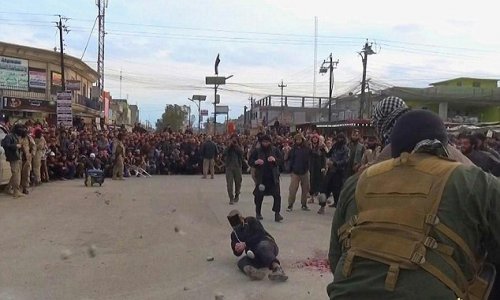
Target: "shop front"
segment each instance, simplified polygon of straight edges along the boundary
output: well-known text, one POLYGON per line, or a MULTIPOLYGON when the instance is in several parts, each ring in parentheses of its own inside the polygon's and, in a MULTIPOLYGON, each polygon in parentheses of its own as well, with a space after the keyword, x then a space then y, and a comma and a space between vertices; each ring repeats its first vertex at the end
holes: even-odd
POLYGON ((2 115, 9 118, 10 123, 23 122, 28 120, 37 121, 42 123, 55 124, 56 108, 56 102, 36 99, 20 98, 16 97, 4 96, 2 98, 1 105, 2 115))

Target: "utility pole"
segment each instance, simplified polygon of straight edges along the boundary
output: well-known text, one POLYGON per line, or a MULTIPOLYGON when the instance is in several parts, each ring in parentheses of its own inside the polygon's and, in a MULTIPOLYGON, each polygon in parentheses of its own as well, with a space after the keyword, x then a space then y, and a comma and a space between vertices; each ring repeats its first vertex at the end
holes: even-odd
POLYGON ((288 86, 284 84, 283 81, 282 79, 281 84, 278 84, 278 86, 281 90, 281 107, 283 107, 283 91, 285 87, 286 87, 288 86))
POLYGON ((337 66, 339 62, 339 60, 335 61, 333 61, 333 56, 331 52, 327 60, 325 60, 320 68, 320 72, 321 74, 325 74, 328 69, 329 73, 329 91, 328 112, 329 110, 328 121, 331 122, 332 120, 332 98, 334 83, 334 75, 333 71, 337 66), (325 67, 326 64, 328 64, 328 67, 325 67))
POLYGON ((315 23, 314 42, 314 70, 313 75, 314 73, 313 82, 313 105, 314 105, 316 94, 316 86, 317 80, 316 82, 317 63, 317 51, 318 31, 318 19, 316 15, 315 17, 315 23))
POLYGON ((120 68, 120 100, 122 96, 122 71, 120 68))
POLYGON ((363 72, 361 88, 361 96, 360 103, 359 116, 360 120, 365 118, 365 114, 368 110, 365 108, 366 96, 365 92, 366 86, 366 77, 367 67, 368 55, 372 55, 377 53, 372 50, 372 44, 368 44, 368 40, 367 40, 362 50, 359 54, 361 56, 362 60, 363 68, 363 72))
POLYGON ((65 78, 64 57, 64 46, 63 31, 64 31, 69 34, 69 31, 66 26, 67 25, 63 25, 63 20, 67 22, 68 18, 65 18, 60 15, 59 16, 59 21, 57 22, 56 23, 59 30, 60 48, 60 57, 61 71, 62 89, 63 93, 66 89, 65 88, 65 78))
POLYGON ((254 96, 250 96, 248 100, 249 100, 250 104, 250 108, 249 117, 248 119, 251 127, 251 123, 253 118, 253 108, 254 104, 253 106, 255 99, 256 101, 256 99, 252 97, 254 96))
MULTIPOLYGON (((98 40, 98 53, 97 70, 99 75, 98 84, 99 89, 101 94, 104 89, 104 47, 105 33, 106 35, 105 28, 105 10, 108 5, 108 0, 96 0, 96 4, 98 8, 98 25, 99 29, 98 40)), ((121 74, 120 77, 121 79, 121 74)))

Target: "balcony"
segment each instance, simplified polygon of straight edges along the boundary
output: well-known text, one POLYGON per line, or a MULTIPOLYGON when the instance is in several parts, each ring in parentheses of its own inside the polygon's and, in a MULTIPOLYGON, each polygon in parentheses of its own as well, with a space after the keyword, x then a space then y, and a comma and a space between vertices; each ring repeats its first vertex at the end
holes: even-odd
POLYGON ((100 112, 102 109, 102 102, 100 101, 92 100, 89 98, 82 95, 78 94, 76 98, 75 103, 83 106, 87 108, 95 110, 100 112))

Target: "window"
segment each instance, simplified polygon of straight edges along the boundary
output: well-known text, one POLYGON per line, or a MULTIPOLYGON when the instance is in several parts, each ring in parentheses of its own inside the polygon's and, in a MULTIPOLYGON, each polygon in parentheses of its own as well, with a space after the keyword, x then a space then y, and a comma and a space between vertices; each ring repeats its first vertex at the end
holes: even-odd
POLYGON ((472 84, 474 88, 479 88, 480 86, 480 82, 474 81, 476 82, 472 82, 474 83, 472 84))
POLYGON ((462 81, 458 81, 457 84, 457 86, 461 87, 462 85, 462 81))

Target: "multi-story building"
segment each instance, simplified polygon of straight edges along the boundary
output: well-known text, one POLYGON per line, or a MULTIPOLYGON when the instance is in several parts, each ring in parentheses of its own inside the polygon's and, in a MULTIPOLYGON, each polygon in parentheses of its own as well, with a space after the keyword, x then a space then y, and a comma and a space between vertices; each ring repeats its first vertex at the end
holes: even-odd
MULTIPOLYGON (((45 121, 51 124, 56 124, 56 93, 62 91, 62 81, 60 59, 60 52, 0 42, 0 94, 2 114, 14 120, 27 119, 45 121)), ((101 112, 103 107, 97 91, 97 97, 91 98, 91 90, 98 79, 98 73, 81 60, 68 55, 64 55, 64 71, 66 83, 66 90, 71 89, 72 99, 72 109, 73 117, 78 117, 89 123, 102 116, 101 112)))
POLYGON ((139 119, 140 121, 139 113, 139 109, 137 105, 129 105, 129 107, 131 114, 131 125, 135 126, 134 125, 140 122, 139 119))
POLYGON ((403 98, 410 107, 417 109, 428 109, 438 113, 443 120, 455 123, 466 123, 489 122, 500 121, 500 89, 498 86, 499 79, 486 79, 461 77, 440 82, 432 83, 426 88, 396 87, 391 88, 385 91, 385 93, 403 98))
POLYGON ((133 126, 132 119, 132 114, 127 99, 112 99, 111 102, 110 106, 111 112, 111 124, 116 125, 123 125, 131 128, 132 124, 133 126))

